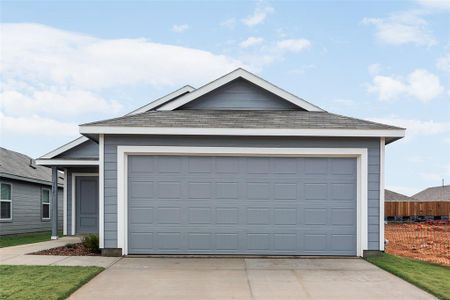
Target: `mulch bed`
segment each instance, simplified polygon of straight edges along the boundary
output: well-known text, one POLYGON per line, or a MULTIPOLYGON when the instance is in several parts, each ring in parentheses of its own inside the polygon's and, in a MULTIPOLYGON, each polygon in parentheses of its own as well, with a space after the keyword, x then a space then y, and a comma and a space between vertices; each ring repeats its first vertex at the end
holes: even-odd
POLYGON ((385 237, 389 242, 385 250, 389 254, 397 255, 439 264, 450 266, 450 224, 448 221, 445 222, 413 223, 385 224, 385 237))
POLYGON ((36 255, 46 255, 67 256, 100 256, 100 253, 94 253, 92 252, 81 243, 77 243, 70 247, 65 246, 49 249, 36 252, 29 254, 36 255))

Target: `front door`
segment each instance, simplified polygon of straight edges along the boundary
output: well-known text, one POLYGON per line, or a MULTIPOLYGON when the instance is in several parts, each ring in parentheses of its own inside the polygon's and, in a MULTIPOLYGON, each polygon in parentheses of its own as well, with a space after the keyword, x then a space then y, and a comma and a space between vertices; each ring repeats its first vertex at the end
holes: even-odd
POLYGON ((77 176, 76 179, 76 234, 89 233, 98 233, 98 226, 99 222, 98 218, 99 210, 99 184, 97 176, 77 176))

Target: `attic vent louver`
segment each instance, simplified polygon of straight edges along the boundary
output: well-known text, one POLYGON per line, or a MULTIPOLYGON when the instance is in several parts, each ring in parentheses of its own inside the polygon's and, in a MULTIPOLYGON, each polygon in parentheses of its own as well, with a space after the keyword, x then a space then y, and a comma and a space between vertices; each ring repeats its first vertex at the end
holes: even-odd
POLYGON ((29 166, 34 169, 38 168, 37 167, 36 163, 34 159, 30 159, 30 161, 29 166))

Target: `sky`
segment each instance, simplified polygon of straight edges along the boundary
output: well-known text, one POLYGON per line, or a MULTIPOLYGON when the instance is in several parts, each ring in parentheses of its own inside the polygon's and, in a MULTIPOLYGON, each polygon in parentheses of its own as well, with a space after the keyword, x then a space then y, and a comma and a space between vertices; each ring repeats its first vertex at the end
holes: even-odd
POLYGON ((120 116, 187 84, 198 87, 238 67, 243 67, 288 91, 330 112, 367 119, 407 128, 407 137, 386 147, 386 188, 410 195, 430 186, 450 183, 450 0, 420 0, 416 1, 339 1, 254 2, 234 1, 219 2, 167 1, 161 2, 139 1, 49 1, 0 1, 0 99, 1 103, 0 120, 1 146, 36 158, 77 137, 78 125, 86 122, 120 116))

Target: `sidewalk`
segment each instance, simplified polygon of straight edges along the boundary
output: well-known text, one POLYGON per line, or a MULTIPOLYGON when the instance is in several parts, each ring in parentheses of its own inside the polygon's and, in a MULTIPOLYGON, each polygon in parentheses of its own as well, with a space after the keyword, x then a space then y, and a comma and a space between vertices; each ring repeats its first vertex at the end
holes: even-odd
POLYGON ((0 265, 42 265, 77 266, 95 266, 107 268, 114 264, 116 262, 122 258, 120 257, 87 256, 64 256, 42 255, 27 255, 27 254, 43 250, 49 249, 66 245, 68 243, 75 243, 80 242, 80 237, 62 237, 61 239, 37 243, 14 246, 10 247, 0 248, 0 265))

